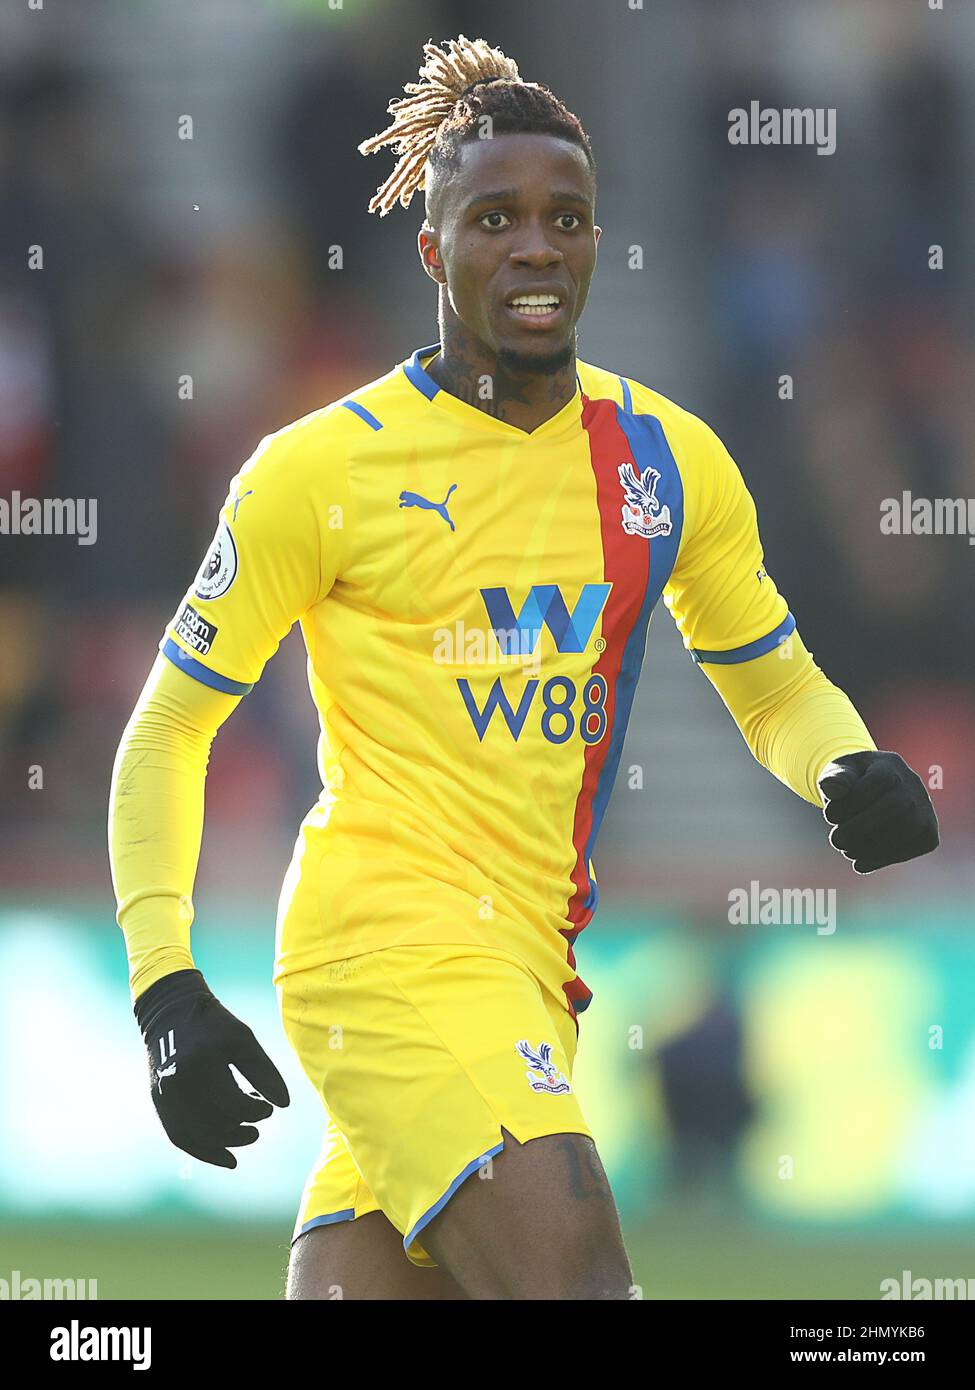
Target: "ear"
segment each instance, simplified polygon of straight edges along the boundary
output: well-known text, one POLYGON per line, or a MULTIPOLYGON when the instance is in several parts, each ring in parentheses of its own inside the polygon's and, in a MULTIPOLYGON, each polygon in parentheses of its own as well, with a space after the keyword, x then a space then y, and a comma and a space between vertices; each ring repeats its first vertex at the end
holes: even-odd
POLYGON ((421 263, 426 274, 438 284, 446 284, 446 277, 440 254, 440 240, 439 235, 436 231, 425 224, 418 232, 417 245, 421 263))
POLYGON ((594 226, 594 240, 596 245, 598 246, 598 242, 601 235, 602 229, 598 226, 594 226))

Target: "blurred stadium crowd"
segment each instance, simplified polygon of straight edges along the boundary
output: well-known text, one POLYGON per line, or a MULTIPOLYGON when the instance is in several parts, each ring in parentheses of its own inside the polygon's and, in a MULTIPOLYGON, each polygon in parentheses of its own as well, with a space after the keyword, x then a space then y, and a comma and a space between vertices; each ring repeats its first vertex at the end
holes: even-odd
MULTIPOLYGON (((135 1212, 127 1279, 144 1280, 144 1211, 206 1200, 239 1225, 238 1188, 182 1182, 152 1118, 82 1093, 62 1065, 65 1048, 85 1047, 91 1071, 137 1093, 121 939, 114 938, 104 825, 113 754, 162 632, 206 550, 229 479, 265 434, 373 379, 437 335, 434 295, 415 258, 421 203, 380 221, 365 206, 390 165, 356 153, 418 66, 424 39, 482 34, 561 95, 591 133, 600 173, 598 266, 580 336, 580 356, 644 381, 707 419, 730 447, 757 502, 768 566, 822 667, 852 696, 881 746, 897 748, 923 775, 940 766, 941 854, 859 881, 827 845, 821 818, 758 769, 664 613, 656 618, 616 793, 596 854, 608 930, 581 945, 580 967, 602 1001, 587 1014, 579 1074, 627 1222, 652 1207, 651 1169, 666 1170, 666 1213, 685 1189, 705 1228, 683 1297, 712 1282, 726 1293, 836 1283, 856 1252, 839 1240, 830 1273, 818 1275, 823 1247, 789 1230, 792 1285, 754 1267, 698 1198, 701 1181, 737 1175, 765 1213, 855 1220, 916 1202, 925 1216, 975 1212, 970 917, 975 821, 975 620, 970 604, 973 551, 965 536, 882 534, 885 497, 975 498, 975 354, 971 247, 975 244, 975 5, 933 10, 921 0, 644 0, 480 0, 145 0, 86 0, 85 6, 0 11, 0 496, 97 498, 97 543, 81 547, 69 536, 0 537, 0 938, 9 1047, 22 1054, 0 1156, 0 1211, 135 1212), (755 878, 773 884, 839 883, 844 926, 835 938, 763 930, 731 940, 726 892, 755 878), (836 107, 837 150, 729 145, 728 113, 755 100, 767 107, 836 107), (47 963, 54 1029, 19 984, 40 953, 47 963), (59 1159, 63 1116, 75 1103, 84 1146, 70 1170, 59 1159), (805 1185, 780 1183, 776 1156, 797 1151, 805 1185), (945 1025, 946 1050, 928 1048, 931 1018, 945 1025), (646 1028, 646 1053, 628 1043, 631 1022, 646 1028), (944 270, 929 269, 929 247, 944 247, 944 270)), ((274 902, 298 821, 319 792, 302 648, 295 632, 217 739, 210 770, 196 940, 244 997, 244 1016, 273 1038, 267 973, 274 902)), ((316 1099, 296 1086, 289 1130, 261 1146, 248 1180, 264 1214, 291 1201, 276 1164, 295 1165, 295 1193, 320 1124, 316 1099)), ((689 1242, 684 1218, 647 1248, 646 1269, 679 1266, 689 1242)))
MULTIPOLYGON (((975 496, 975 354, 971 335, 974 46, 950 41, 944 16, 899 3, 696 3, 655 8, 563 3, 555 36, 539 5, 449 3, 262 3, 227 0, 142 7, 92 0, 81 11, 0 19, 0 494, 98 498, 98 544, 81 548, 65 537, 0 538, 1 873, 8 889, 54 883, 105 890, 104 817, 112 755, 164 625, 204 553, 229 478, 264 434, 372 379, 436 335, 434 300, 414 258, 420 206, 379 221, 364 208, 384 169, 355 151, 418 64, 421 38, 480 30, 561 94, 591 131, 600 168, 601 258, 582 331, 581 356, 644 380, 706 417, 728 443, 757 499, 769 568, 793 605, 807 644, 862 710, 878 739, 923 767, 944 764, 945 864, 962 858, 964 832, 973 830, 975 633, 970 599, 973 552, 963 537, 882 536, 879 505, 886 496, 975 496), (839 148, 830 159, 800 148, 731 148, 727 112, 754 99, 771 106, 836 105, 839 148), (26 787, 28 765, 44 768, 44 796, 26 787), (930 244, 944 245, 945 270, 928 269, 930 244), (26 269, 30 245, 43 247, 44 270, 26 269), (626 263, 634 243, 646 251, 642 273, 626 263), (795 400, 779 399, 781 375, 793 377, 795 400), (184 116, 193 117, 193 139, 177 135, 184 116)), ((235 883, 275 866, 316 790, 312 720, 297 634, 219 738, 208 794, 208 846, 232 845, 235 883)), ((741 768, 737 736, 711 696, 720 733, 698 774, 666 780, 669 818, 708 816, 700 791, 724 758, 741 768)), ((653 828, 653 772, 644 803, 607 822, 599 867, 605 877, 629 864, 653 828)), ((673 698, 660 739, 687 763, 695 753, 673 698)), ((668 875, 694 877, 698 851, 670 846, 668 875)), ((644 697, 632 737, 654 716, 644 697)))

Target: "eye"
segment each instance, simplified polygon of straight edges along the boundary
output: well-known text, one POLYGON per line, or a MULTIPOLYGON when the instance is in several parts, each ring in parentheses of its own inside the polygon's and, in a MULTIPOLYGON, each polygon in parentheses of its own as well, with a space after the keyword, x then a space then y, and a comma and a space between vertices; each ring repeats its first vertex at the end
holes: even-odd
POLYGON ((494 211, 483 214, 479 220, 483 224, 493 230, 501 229, 510 223, 507 215, 499 211, 494 211), (499 219, 490 222, 489 219, 499 219))
POLYGON ((575 230, 576 227, 581 225, 581 219, 578 215, 570 213, 559 214, 557 221, 561 230, 568 231, 575 230), (565 225, 567 218, 573 225, 569 226, 565 225))

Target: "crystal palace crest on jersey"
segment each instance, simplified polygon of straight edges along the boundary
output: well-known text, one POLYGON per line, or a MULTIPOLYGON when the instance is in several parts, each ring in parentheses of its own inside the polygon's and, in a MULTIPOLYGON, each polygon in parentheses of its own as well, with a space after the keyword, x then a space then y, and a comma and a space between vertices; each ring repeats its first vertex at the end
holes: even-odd
POLYGON ((627 534, 638 535, 648 538, 660 535, 669 535, 673 529, 669 507, 660 503, 654 490, 662 475, 656 470, 649 466, 639 474, 631 461, 619 464, 618 473, 626 498, 622 507, 622 527, 627 534))

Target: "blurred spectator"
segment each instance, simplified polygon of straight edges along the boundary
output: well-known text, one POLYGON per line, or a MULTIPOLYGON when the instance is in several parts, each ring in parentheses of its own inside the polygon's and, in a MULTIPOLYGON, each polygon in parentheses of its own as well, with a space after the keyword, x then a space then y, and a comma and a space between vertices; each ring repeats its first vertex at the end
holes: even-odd
MULTIPOLYGON (((365 208, 388 163, 359 156, 356 145, 384 124, 386 103, 414 73, 424 38, 473 28, 466 0, 398 7, 380 1, 350 17, 292 5, 224 27, 200 17, 193 42, 220 56, 222 81, 194 49, 197 68, 165 52, 153 80, 127 88, 114 66, 137 40, 112 5, 91 5, 88 40, 47 57, 26 25, 0 83, 0 493, 98 498, 98 544, 83 548, 57 537, 0 539, 0 754, 9 872, 22 876, 32 858, 16 845, 59 835, 65 867, 101 882, 104 808, 113 750, 162 630, 206 549, 228 481, 264 435, 383 373, 415 343, 402 325, 432 315, 433 297, 420 272, 403 276, 423 207, 380 221, 365 208), (206 90, 206 131, 221 130, 198 167, 199 145, 165 166, 149 137, 206 90), (196 167, 223 180, 204 227, 174 182, 196 167), (238 96, 271 33, 261 90, 249 107, 238 96), (26 789, 25 767, 50 764, 43 809, 26 789), (43 270, 27 269, 28 247, 43 248, 43 270), (254 196, 234 198, 234 181, 247 178, 254 196), (246 176, 234 167, 234 151, 249 156, 246 176)), ((969 235, 971 142, 964 114, 972 55, 948 49, 941 21, 828 0, 793 5, 696 2, 659 20, 673 48, 659 54, 632 13, 598 25, 606 61, 643 34, 649 73, 666 64, 670 78, 634 107, 597 68, 579 74, 606 129, 636 109, 662 124, 635 149, 661 151, 673 135, 686 157, 679 188, 666 189, 666 162, 643 178, 639 162, 620 161, 629 220, 653 218, 661 195, 684 203, 667 276, 697 292, 653 332, 680 339, 706 379, 705 400, 685 400, 719 429, 758 500, 770 571, 798 609, 804 639, 884 738, 928 765, 951 763, 942 796, 957 824, 971 824, 975 811, 962 805, 963 732, 974 719, 975 622, 965 603, 973 555, 965 536, 883 536, 878 519, 886 496, 975 496, 975 358, 964 256, 969 235), (755 99, 768 106, 840 104, 838 152, 728 145, 728 111, 755 99), (945 246, 945 270, 928 269, 930 244, 945 246), (788 375, 795 397, 782 400, 779 378, 788 375)), ((286 841, 315 791, 314 726, 304 695, 301 645, 292 638, 260 689, 246 701, 214 757, 210 801, 226 819, 244 805, 257 844, 286 841)), ((658 313, 649 274, 646 304, 620 298, 610 263, 593 289, 585 330, 613 343, 620 313, 658 313)), ((532 63, 541 57, 533 19, 503 0, 486 35, 532 63)), ((643 833, 637 817, 616 821, 621 862, 643 833)), ((622 191, 610 182, 600 189, 607 228, 622 191)), ((691 855, 666 873, 695 878, 691 855)))

